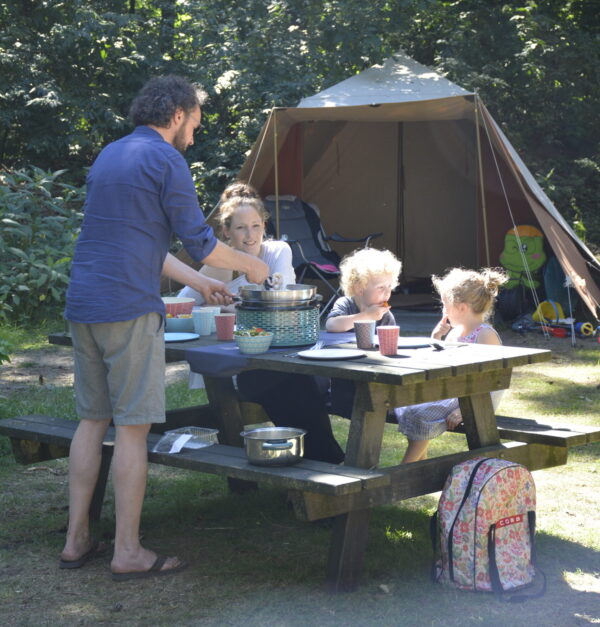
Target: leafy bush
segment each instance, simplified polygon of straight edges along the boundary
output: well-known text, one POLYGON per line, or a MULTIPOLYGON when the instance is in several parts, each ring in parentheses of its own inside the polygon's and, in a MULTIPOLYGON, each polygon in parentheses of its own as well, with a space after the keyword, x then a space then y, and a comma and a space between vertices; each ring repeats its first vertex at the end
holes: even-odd
POLYGON ((0 222, 2 226, 0 233, 0 318, 6 321, 27 321, 34 317, 41 304, 61 304, 64 300, 64 295, 68 282, 73 249, 81 222, 84 188, 78 188, 56 181, 64 171, 48 172, 34 167, 28 170, 6 171, 0 172, 0 222))
POLYGON ((0 337, 0 364, 6 362, 10 362, 10 353, 12 348, 8 341, 7 341, 0 337))

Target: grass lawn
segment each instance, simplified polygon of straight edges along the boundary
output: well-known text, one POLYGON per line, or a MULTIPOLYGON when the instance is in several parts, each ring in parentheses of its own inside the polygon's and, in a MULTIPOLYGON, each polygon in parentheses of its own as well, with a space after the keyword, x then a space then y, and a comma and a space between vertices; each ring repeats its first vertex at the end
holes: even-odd
MULTIPOLYGON (((0 438, 0 603, 3 625, 242 625, 246 626, 355 625, 526 625, 555 626, 600 624, 600 443, 571 450, 567 466, 534 472, 538 495, 538 561, 549 582, 545 597, 514 606, 487 594, 456 591, 429 582, 431 551, 427 527, 440 495, 433 494, 373 510, 363 585, 355 593, 332 596, 323 590, 324 569, 331 530, 326 522, 308 523, 297 521, 286 503, 286 492, 266 488, 241 497, 229 493, 225 481, 211 475, 151 466, 142 520, 143 543, 153 549, 187 558, 191 567, 177 576, 117 584, 109 578, 110 554, 77 571, 58 571, 57 557, 63 543, 67 513, 67 459, 25 467, 14 464, 7 438, 0 438)), ((503 341, 553 349, 554 361, 516 369, 511 388, 505 395, 498 413, 600 426, 600 343, 582 339, 573 349, 568 340, 507 334, 503 341)), ((74 418, 72 383, 24 382, 0 389, 0 418, 39 411, 74 418)), ((46 333, 61 327, 48 325, 30 330, 0 329, 18 349, 12 363, 0 366, 0 376, 35 368, 42 350, 68 356, 68 349, 45 346, 46 333)), ((386 426, 381 465, 397 464, 405 448, 405 439, 390 425, 386 426)), ((184 379, 168 387, 168 405, 175 408, 203 401, 203 391, 189 390, 184 379)), ((465 448, 464 435, 447 434, 431 442, 431 457, 465 448)), ((97 534, 109 541, 113 532, 114 502, 109 488, 97 534)), ((345 441, 349 422, 334 417, 334 428, 340 441, 345 441)))

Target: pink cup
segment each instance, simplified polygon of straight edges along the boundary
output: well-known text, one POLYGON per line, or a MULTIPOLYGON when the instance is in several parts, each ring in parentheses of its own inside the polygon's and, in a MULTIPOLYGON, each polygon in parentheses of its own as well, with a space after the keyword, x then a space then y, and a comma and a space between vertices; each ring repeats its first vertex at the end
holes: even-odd
POLYGON ((384 325, 377 327, 377 331, 379 342, 379 350, 382 355, 396 355, 397 351, 398 339, 400 330, 400 326, 387 326, 384 325))
POLYGON ((216 327, 216 335, 219 340, 233 340, 233 335, 236 317, 236 313, 222 313, 214 316, 216 327))

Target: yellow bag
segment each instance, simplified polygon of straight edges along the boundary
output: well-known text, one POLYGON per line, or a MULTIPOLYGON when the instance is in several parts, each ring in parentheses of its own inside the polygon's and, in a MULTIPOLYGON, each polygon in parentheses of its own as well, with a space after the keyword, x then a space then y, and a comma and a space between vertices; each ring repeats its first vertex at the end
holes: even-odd
POLYGON ((565 316, 561 304, 555 301, 542 301, 532 316, 535 321, 539 323, 554 323, 558 324, 560 320, 565 318, 565 316))

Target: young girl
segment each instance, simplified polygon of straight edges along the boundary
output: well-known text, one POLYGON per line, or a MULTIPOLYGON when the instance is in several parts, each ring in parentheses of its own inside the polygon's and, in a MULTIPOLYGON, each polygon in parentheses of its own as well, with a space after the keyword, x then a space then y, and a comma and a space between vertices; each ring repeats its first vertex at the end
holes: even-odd
MULTIPOLYGON (((441 299, 443 307, 442 317, 431 334, 432 338, 453 341, 500 345, 501 340, 494 328, 486 322, 492 311, 499 287, 508 280, 508 276, 501 271, 487 268, 479 272, 455 267, 443 277, 432 277, 433 284, 441 299)), ((408 446, 402 462, 406 463, 426 459, 429 441, 447 430, 453 430, 462 420, 457 398, 393 409, 393 413, 399 424, 399 430, 407 436, 408 446)), ((500 401, 502 391, 492 392, 492 399, 495 410, 500 401)))
MULTIPOLYGON (((352 330, 355 322, 375 320, 376 326, 396 324, 388 302, 392 291, 397 285, 402 263, 389 251, 368 248, 355 251, 344 258, 340 265, 340 284, 345 296, 336 300, 326 320, 326 330, 332 332, 344 332, 352 330)), ((331 412, 337 415, 350 418, 354 397, 355 387, 352 381, 340 379, 333 379, 331 385, 331 412)))

